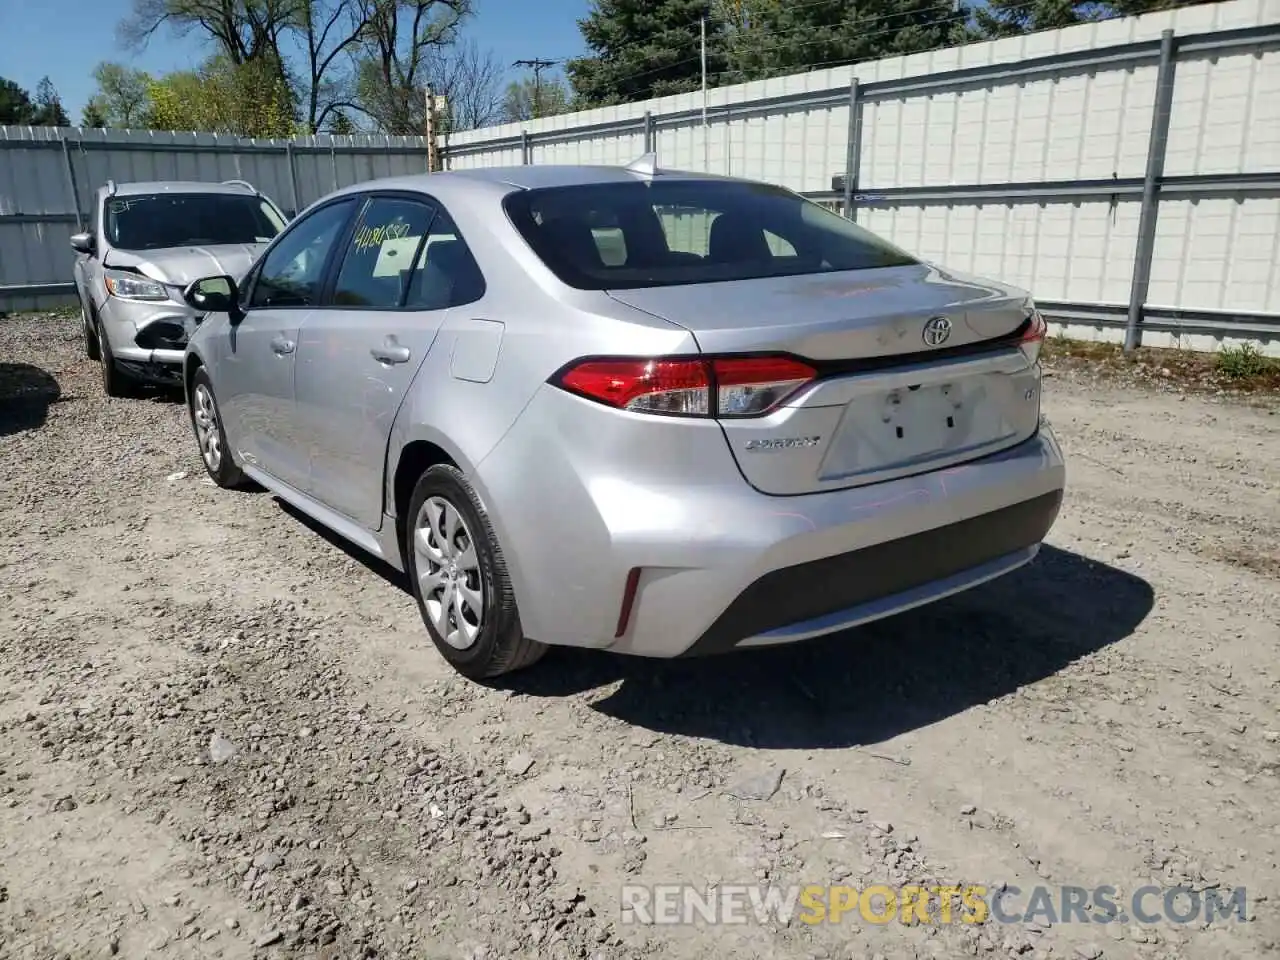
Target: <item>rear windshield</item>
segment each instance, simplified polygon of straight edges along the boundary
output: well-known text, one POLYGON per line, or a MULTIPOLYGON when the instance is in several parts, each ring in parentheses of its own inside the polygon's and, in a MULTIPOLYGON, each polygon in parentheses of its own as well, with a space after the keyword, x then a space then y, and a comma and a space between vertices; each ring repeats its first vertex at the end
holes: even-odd
POLYGON ((840 216, 789 191, 768 185, 718 180, 653 180, 525 190, 510 194, 504 202, 509 218, 540 258, 564 283, 580 289, 624 289, 846 271, 914 264, 916 259, 840 216))
POLYGON ((283 222, 272 206, 257 195, 174 193, 118 197, 107 199, 104 231, 111 246, 126 250, 142 250, 192 245, 249 244, 269 242, 281 231, 283 222))

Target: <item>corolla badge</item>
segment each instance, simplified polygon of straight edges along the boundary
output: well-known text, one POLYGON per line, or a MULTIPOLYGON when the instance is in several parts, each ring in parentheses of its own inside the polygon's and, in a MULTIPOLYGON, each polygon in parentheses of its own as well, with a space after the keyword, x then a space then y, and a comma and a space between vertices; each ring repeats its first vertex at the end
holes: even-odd
POLYGON ((949 339, 952 328, 952 323, 946 316, 935 316, 926 322, 923 329, 922 338, 927 345, 933 347, 941 346, 949 339))
POLYGON ((808 447, 817 445, 822 439, 818 436, 809 436, 807 437, 794 437, 770 439, 754 439, 748 440, 745 446, 746 451, 753 452, 766 452, 808 447))

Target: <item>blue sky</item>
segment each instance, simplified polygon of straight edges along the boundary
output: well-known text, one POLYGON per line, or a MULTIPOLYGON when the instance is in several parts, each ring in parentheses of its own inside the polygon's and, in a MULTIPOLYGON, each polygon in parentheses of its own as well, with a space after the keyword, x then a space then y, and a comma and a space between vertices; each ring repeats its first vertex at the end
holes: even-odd
MULTIPOLYGON (((42 76, 50 76, 73 122, 78 124, 83 106, 94 90, 91 71, 99 61, 114 60, 156 73, 192 66, 209 52, 194 36, 179 39, 166 32, 156 37, 145 52, 132 57, 117 45, 114 26, 132 9, 131 0, 0 0, 0 74, 32 92, 42 76)), ((476 0, 477 12, 464 33, 505 66, 518 59, 546 58, 558 59, 579 55, 584 48, 576 22, 589 10, 589 0, 476 0)))

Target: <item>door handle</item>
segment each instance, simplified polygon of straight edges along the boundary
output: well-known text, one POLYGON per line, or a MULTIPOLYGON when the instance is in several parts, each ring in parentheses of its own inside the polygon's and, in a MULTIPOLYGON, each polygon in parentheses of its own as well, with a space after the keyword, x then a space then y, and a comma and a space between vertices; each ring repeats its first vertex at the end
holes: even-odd
POLYGON ((370 352, 373 357, 381 363, 388 364, 408 363, 411 353, 408 347, 398 344, 394 336, 388 336, 382 345, 371 348, 370 352))
POLYGON ((295 343, 287 339, 282 335, 275 337, 271 342, 271 347, 274 353, 281 356, 291 354, 295 348, 295 343))

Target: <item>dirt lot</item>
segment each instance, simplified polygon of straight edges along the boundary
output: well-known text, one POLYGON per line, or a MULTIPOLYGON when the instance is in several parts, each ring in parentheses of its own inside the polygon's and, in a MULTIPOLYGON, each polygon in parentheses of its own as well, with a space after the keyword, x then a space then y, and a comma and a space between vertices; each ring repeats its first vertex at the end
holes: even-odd
POLYGON ((9 318, 0 329, 0 957, 538 957, 911 958, 915 957, 1254 958, 1280 953, 1280 415, 1262 404, 1098 381, 1064 365, 1049 382, 1047 408, 1070 457, 1069 497, 1050 544, 1031 568, 958 598, 820 644, 676 665, 566 651, 492 689, 456 678, 431 651, 412 601, 395 574, 367 563, 264 494, 230 494, 206 484, 182 405, 171 397, 106 402, 70 320, 9 318), (625 923, 618 906, 623 883, 877 883, 1116 886, 1120 901, 1145 885, 1247 890, 1247 921, 939 924, 877 925, 850 913, 841 923, 661 926, 625 923))

